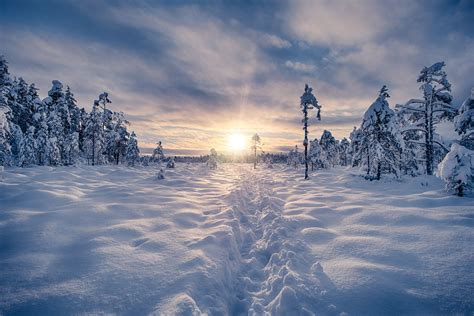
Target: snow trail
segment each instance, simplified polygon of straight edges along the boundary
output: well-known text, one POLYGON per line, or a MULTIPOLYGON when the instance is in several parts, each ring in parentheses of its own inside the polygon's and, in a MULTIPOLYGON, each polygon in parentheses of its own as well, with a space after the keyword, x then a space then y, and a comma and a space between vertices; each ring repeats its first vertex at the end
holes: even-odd
POLYGON ((267 170, 244 170, 236 186, 226 199, 232 207, 233 214, 239 222, 239 230, 235 236, 240 236, 239 250, 241 259, 234 286, 235 292, 230 314, 259 315, 267 314, 276 315, 311 315, 317 311, 318 314, 335 313, 338 309, 333 305, 327 303, 324 296, 333 285, 325 274, 320 263, 315 261, 311 254, 310 250, 299 235, 298 225, 283 215, 285 201, 277 197, 273 189, 275 182, 267 170))

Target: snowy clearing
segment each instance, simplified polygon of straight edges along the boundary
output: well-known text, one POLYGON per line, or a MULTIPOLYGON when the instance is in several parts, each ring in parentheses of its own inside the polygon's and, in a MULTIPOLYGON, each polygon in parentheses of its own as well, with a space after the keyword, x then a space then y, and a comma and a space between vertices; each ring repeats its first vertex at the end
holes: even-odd
POLYGON ((340 168, 312 172, 310 181, 303 180, 302 172, 278 164, 272 169, 253 169, 249 164, 225 164, 212 171, 202 164, 177 164, 176 170, 166 170, 165 180, 156 180, 156 168, 131 168, 110 166, 44 167, 5 170, 0 186, 0 314, 98 314, 215 315, 262 314, 266 312, 277 315, 319 314, 338 315, 344 312, 352 315, 473 313, 474 309, 474 200, 445 194, 442 181, 434 177, 405 178, 401 181, 367 181, 352 174, 355 170, 340 168))

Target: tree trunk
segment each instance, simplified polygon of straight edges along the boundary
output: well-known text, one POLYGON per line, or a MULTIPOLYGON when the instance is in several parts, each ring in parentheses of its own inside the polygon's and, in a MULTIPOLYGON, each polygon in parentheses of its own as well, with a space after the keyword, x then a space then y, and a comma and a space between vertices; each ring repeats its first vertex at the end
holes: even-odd
POLYGON ((433 135, 433 124, 432 101, 432 93, 430 99, 426 100, 425 111, 425 130, 426 160, 426 175, 432 175, 433 173, 433 135))
POLYGON ((369 149, 367 149, 367 176, 371 175, 370 174, 370 168, 371 170, 370 161, 370 156, 369 149))
POLYGON ((256 169, 257 161, 257 152, 256 148, 257 149, 256 145, 256 141, 255 140, 254 147, 254 169, 256 169))
POLYGON ((92 140, 92 164, 94 167, 95 163, 95 135, 93 135, 92 140))
POLYGON ((303 113, 304 111, 304 131, 305 137, 304 135, 304 140, 303 144, 305 149, 304 148, 305 166, 305 179, 307 179, 309 178, 308 173, 308 149, 307 151, 308 143, 308 123, 307 125, 308 117, 307 108, 305 107, 303 113))

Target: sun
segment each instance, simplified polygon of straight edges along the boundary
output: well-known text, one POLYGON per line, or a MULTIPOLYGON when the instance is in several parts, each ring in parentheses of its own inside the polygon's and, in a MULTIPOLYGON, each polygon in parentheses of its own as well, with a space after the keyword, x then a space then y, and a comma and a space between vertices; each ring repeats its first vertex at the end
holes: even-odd
POLYGON ((227 143, 229 150, 236 152, 242 151, 247 148, 246 139, 242 134, 240 134, 234 133, 236 134, 231 134, 228 136, 227 143))

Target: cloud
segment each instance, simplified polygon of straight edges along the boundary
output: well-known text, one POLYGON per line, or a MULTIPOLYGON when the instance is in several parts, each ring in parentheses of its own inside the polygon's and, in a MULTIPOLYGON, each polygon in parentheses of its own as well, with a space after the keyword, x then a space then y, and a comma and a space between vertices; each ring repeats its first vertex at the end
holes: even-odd
POLYGON ((462 100, 467 96, 473 83, 471 79, 474 68, 470 54, 474 49, 471 17, 474 10, 468 2, 389 1, 379 2, 374 0, 346 1, 317 0, 261 3, 199 3, 193 4, 137 1, 132 5, 126 2, 63 2, 49 10, 38 10, 48 2, 36 3, 30 11, 15 2, 6 3, 6 10, 0 13, 2 51, 10 62, 11 72, 39 85, 43 97, 49 89, 52 79, 58 79, 71 86, 82 106, 89 108, 99 93, 106 90, 111 94, 114 109, 126 112, 138 136, 141 148, 149 151, 157 140, 163 140, 170 153, 207 153, 210 146, 225 151, 225 137, 228 132, 240 132, 250 137, 256 131, 263 137, 268 152, 301 143, 299 98, 306 83, 310 84, 322 106, 322 121, 311 121, 311 137, 319 136, 323 129, 329 129, 339 138, 347 135, 376 97, 381 85, 387 84, 391 90, 391 105, 419 95, 416 77, 422 67, 439 60, 445 60, 455 96, 462 100))
POLYGON ((349 1, 314 0, 310 1, 290 1, 286 16, 286 22, 291 33, 297 37, 312 44, 325 44, 346 46, 371 41, 397 22, 397 16, 404 14, 400 7, 411 7, 410 2, 404 0, 402 5, 398 1, 390 3, 373 0, 349 1))
POLYGON ((262 33, 260 36, 260 40, 266 45, 271 46, 282 49, 292 47, 292 45, 289 41, 282 38, 276 35, 272 34, 270 34, 262 33))
POLYGON ((307 64, 299 62, 295 62, 288 60, 285 62, 285 66, 296 71, 299 71, 305 73, 311 73, 315 71, 316 70, 316 66, 311 64, 307 64))

